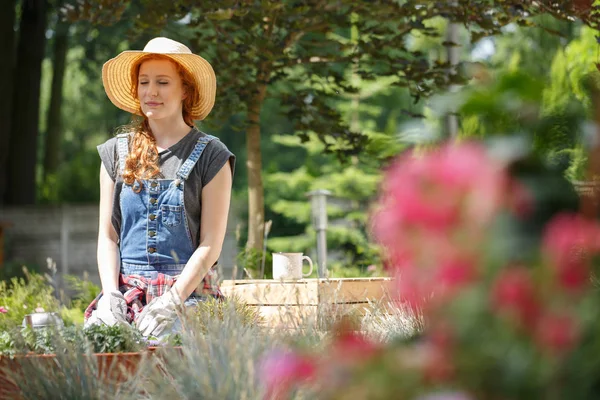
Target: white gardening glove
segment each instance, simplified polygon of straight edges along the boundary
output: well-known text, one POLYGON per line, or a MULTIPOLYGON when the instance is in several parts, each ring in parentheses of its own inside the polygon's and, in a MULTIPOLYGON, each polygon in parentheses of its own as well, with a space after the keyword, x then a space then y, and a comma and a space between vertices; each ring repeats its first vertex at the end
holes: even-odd
POLYGON ((177 309, 182 305, 179 297, 174 290, 170 290, 160 296, 155 298, 148 304, 144 308, 138 317, 136 322, 138 330, 146 337, 153 336, 158 337, 164 332, 168 331, 173 325, 177 317, 177 309))
POLYGON ((101 323, 110 326, 112 326, 118 323, 122 323, 127 324, 126 316, 127 310, 127 303, 122 293, 118 291, 112 291, 104 294, 99 300, 96 309, 83 326, 86 327, 96 323, 101 323))

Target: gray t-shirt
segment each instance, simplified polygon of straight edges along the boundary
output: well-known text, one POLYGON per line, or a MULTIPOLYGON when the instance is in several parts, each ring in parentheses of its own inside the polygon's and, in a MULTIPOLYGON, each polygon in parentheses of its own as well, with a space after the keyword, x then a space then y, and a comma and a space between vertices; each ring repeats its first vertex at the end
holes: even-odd
MULTIPOLYGON (((202 206, 201 199, 202 188, 209 183, 225 164, 228 160, 233 174, 235 165, 235 157, 221 141, 214 139, 206 146, 200 158, 192 170, 184 186, 184 199, 188 222, 195 248, 199 245, 200 226, 202 206)), ((159 165, 162 179, 177 179, 176 173, 191 153, 200 137, 207 135, 193 127, 190 132, 178 142, 169 148, 159 152, 159 165)), ((120 194, 123 182, 119 170, 119 158, 117 146, 117 138, 113 137, 97 147, 101 159, 108 173, 115 182, 115 191, 113 207, 112 223, 116 231, 120 236, 121 217, 120 202, 120 194)), ((131 136, 129 141, 131 145, 131 136)))

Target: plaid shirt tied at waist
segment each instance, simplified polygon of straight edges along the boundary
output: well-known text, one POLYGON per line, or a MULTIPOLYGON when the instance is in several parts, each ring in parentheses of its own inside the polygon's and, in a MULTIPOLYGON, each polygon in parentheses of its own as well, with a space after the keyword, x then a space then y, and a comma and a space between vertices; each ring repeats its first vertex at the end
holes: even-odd
MULTIPOLYGON (((156 297, 160 296, 168 291, 174 284, 177 280, 178 276, 172 276, 157 272, 155 277, 150 278, 139 275, 119 275, 119 290, 123 294, 127 304, 127 313, 126 318, 128 323, 132 323, 138 314, 142 311, 144 306, 151 302, 156 297)), ((216 273, 211 269, 193 293, 196 297, 205 298, 212 297, 218 300, 223 300, 224 297, 215 281, 216 273)), ((90 304, 86 309, 84 315, 85 320, 89 319, 96 308, 99 300, 102 296, 102 291, 90 304)))

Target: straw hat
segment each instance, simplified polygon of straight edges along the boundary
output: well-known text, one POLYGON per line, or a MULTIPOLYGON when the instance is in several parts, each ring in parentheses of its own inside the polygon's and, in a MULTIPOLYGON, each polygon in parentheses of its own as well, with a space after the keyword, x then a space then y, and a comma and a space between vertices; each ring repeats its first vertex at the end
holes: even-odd
POLYGON ((148 54, 162 54, 178 63, 194 77, 199 95, 199 100, 191 111, 191 115, 194 120, 202 120, 209 114, 214 104, 216 89, 216 78, 212 66, 203 58, 192 53, 188 47, 176 41, 162 37, 158 37, 149 41, 142 51, 124 51, 104 64, 102 70, 102 79, 105 90, 109 98, 115 106, 131 113, 141 115, 139 110, 140 106, 138 100, 131 92, 132 83, 131 76, 131 69, 137 60, 148 54))

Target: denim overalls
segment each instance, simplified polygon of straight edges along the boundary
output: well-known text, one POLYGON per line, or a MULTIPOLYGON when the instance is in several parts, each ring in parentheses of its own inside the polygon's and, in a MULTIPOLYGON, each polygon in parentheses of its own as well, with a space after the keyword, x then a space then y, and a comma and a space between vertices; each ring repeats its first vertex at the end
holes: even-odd
MULTIPOLYGON (((179 275, 195 250, 188 225, 184 200, 184 188, 186 180, 209 142, 218 138, 208 135, 199 139, 189 157, 178 170, 176 179, 154 179, 144 180, 140 191, 138 181, 131 185, 123 183, 120 195, 121 223, 120 236, 121 275, 139 275, 153 279, 159 273, 175 276, 179 275)), ((191 305, 211 294, 206 282, 210 282, 211 287, 217 283, 211 279, 217 278, 214 265, 200 287, 186 300, 185 305, 191 305)), ((128 152, 128 134, 119 134, 117 140, 119 159, 119 172, 123 173, 128 152)), ((215 293, 220 293, 217 287, 215 293)))

